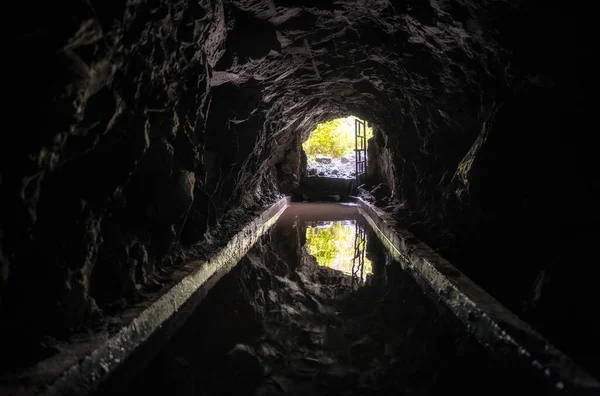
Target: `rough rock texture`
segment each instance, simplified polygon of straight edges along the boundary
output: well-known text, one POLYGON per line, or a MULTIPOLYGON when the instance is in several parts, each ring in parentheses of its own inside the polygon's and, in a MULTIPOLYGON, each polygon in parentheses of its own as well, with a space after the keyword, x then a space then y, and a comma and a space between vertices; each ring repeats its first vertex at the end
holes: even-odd
POLYGON ((276 165, 277 173, 277 177, 279 184, 279 191, 284 194, 290 195, 294 189, 299 185, 301 179, 305 176, 307 159, 306 155, 303 151, 298 149, 298 140, 293 143, 285 154, 283 160, 276 165))
POLYGON ((596 239, 598 181, 593 177, 595 147, 586 143, 586 114, 591 114, 582 83, 594 62, 584 60, 591 23, 577 20, 579 11, 528 2, 451 0, 411 1, 365 0, 316 1, 266 0, 157 0, 112 2, 68 0, 58 17, 54 5, 17 5, 15 49, 10 76, 20 83, 6 93, 16 107, 7 115, 19 127, 0 136, 0 289, 2 326, 38 341, 42 333, 63 334, 120 301, 131 302, 154 271, 174 265, 181 248, 200 242, 229 210, 267 201, 296 187, 306 167, 300 144, 317 122, 354 114, 375 127, 377 145, 371 148, 371 177, 389 187, 398 218, 506 304, 537 323, 563 348, 598 333, 587 310, 595 296, 589 293, 593 278, 588 275, 587 245, 596 239))

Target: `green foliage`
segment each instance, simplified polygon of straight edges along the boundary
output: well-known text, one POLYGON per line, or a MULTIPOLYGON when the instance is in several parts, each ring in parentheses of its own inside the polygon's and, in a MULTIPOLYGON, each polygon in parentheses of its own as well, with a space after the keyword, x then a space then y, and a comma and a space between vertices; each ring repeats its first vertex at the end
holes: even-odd
POLYGON ((306 231, 307 242, 306 243, 309 253, 317 259, 318 264, 333 269, 335 261, 351 261, 354 254, 353 246, 355 234, 355 229, 354 225, 349 225, 338 222, 332 222, 329 227, 308 227, 306 231))
MULTIPOLYGON (((315 257, 319 265, 341 271, 347 274, 351 274, 352 270, 354 255, 354 246, 356 235, 355 225, 341 222, 331 222, 329 227, 307 227, 306 232, 306 245, 309 253, 315 257)), ((372 264, 370 260, 365 257, 365 273, 372 273, 372 264)), ((362 249, 366 249, 366 243, 363 242, 362 249)))
MULTIPOLYGON (((333 158, 340 158, 354 152, 355 146, 355 128, 354 123, 355 117, 351 116, 350 117, 331 120, 317 125, 316 129, 311 132, 308 140, 303 143, 303 149, 311 162, 319 154, 330 156, 333 158)), ((367 127, 367 140, 373 136, 373 131, 371 127, 367 127)))

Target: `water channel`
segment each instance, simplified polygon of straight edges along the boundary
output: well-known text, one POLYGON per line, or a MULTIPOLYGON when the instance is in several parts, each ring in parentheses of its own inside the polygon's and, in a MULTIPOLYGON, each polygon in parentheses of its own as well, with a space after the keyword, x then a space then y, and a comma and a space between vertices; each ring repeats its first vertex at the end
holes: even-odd
MULTIPOLYGON (((498 356, 492 356, 465 331, 440 304, 430 290, 392 258, 354 205, 349 204, 299 203, 290 205, 271 229, 256 243, 239 264, 218 282, 189 319, 147 367, 128 383, 123 393, 178 395, 422 395, 450 394, 505 395, 509 392, 526 391, 533 386, 526 374, 498 356)), ((538 389, 531 394, 546 394, 538 389)))

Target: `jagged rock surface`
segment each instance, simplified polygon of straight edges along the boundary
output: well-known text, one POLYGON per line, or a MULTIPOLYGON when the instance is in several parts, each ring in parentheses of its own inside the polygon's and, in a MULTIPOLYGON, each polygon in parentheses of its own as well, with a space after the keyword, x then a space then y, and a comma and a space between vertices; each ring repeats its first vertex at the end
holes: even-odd
MULTIPOLYGON (((580 264, 584 250, 567 253, 578 238, 594 241, 590 226, 599 217, 591 186, 582 187, 593 172, 592 148, 580 143, 578 132, 585 125, 577 75, 592 66, 575 62, 574 32, 577 20, 566 10, 504 1, 389 1, 385 0, 297 1, 250 0, 228 1, 121 1, 116 3, 71 0, 61 5, 65 12, 51 20, 55 6, 47 4, 13 13, 23 18, 17 29, 16 48, 23 48, 12 75, 23 76, 17 91, 8 93, 19 106, 11 116, 19 120, 19 131, 2 134, 0 184, 0 294, 3 323, 32 333, 30 339, 38 339, 39 332, 66 333, 121 300, 131 303, 154 272, 175 264, 180 248, 200 242, 229 210, 266 202, 297 187, 306 165, 299 146, 316 123, 351 114, 369 121, 376 129, 370 174, 376 183, 385 183, 398 204, 392 208, 406 225, 512 308, 543 307, 562 288, 579 287, 557 313, 565 320, 582 320, 571 308, 586 297, 586 276, 584 263, 567 271, 569 257, 580 264), (561 224, 570 224, 571 233, 561 236, 561 224), (564 130, 575 131, 567 140, 561 139, 564 130), (553 247, 567 238, 558 254, 553 247), (566 215, 553 218, 557 208, 566 215)), ((535 315, 542 322, 551 315, 546 307, 535 315)))

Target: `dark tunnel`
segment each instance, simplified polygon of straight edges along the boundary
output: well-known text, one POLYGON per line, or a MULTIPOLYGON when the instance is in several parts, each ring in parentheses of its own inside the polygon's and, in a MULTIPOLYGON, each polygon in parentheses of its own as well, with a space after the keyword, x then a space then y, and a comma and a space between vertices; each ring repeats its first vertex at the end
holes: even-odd
POLYGON ((145 303, 147 294, 160 289, 186 262, 231 237, 261 209, 286 196, 306 200, 307 164, 302 144, 318 123, 355 114, 373 126, 374 137, 368 141, 367 181, 352 192, 385 212, 597 378, 600 352, 597 285, 598 185, 590 79, 595 73, 588 10, 574 5, 529 1, 485 0, 356 0, 316 1, 264 0, 121 0, 116 2, 69 0, 59 6, 49 3, 13 5, 14 28, 5 52, 8 119, 0 138, 0 349, 0 372, 13 373, 56 353, 78 333, 116 327, 114 317, 128 307, 145 303))

